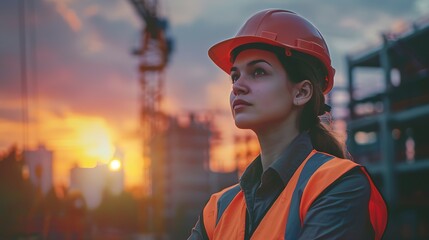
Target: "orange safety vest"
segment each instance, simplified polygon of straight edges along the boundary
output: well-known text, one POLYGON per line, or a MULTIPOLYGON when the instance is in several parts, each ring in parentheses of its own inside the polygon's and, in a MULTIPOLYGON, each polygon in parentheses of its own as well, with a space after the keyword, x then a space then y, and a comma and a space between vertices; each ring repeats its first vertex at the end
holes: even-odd
MULTIPOLYGON (((271 239, 297 239, 305 218, 307 212, 312 204, 325 189, 350 170, 359 166, 368 178, 371 188, 371 192, 368 207, 371 223, 375 233, 375 239, 381 239, 387 223, 387 209, 384 201, 368 174, 365 168, 349 160, 337 158, 333 156, 313 150, 296 171, 285 188, 268 211, 252 235, 250 239, 254 240, 271 239)), ((243 193, 238 184, 215 194, 213 194, 203 211, 203 222, 207 235, 210 240, 229 239, 244 239, 245 233, 246 205, 243 193)))

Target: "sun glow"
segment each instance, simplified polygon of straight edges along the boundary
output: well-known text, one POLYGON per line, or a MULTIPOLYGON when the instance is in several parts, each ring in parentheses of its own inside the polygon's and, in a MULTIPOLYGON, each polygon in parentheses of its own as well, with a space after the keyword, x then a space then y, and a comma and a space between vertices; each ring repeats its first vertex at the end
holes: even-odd
POLYGON ((40 132, 44 133, 41 140, 46 144, 48 148, 54 151, 54 157, 57 161, 54 165, 55 181, 67 182, 70 167, 75 166, 86 168, 92 168, 100 164, 108 164, 114 154, 115 148, 114 144, 115 140, 115 131, 105 119, 99 117, 87 116, 65 112, 61 115, 55 115, 43 112, 40 115, 44 124, 40 126, 40 132))
POLYGON ((111 142, 111 138, 107 126, 103 126, 103 125, 96 122, 91 122, 79 128, 79 141, 81 146, 84 147, 84 153, 88 159, 93 159, 100 162, 105 163, 111 158, 114 152, 114 147, 111 142))
POLYGON ((121 166, 121 162, 119 160, 115 159, 113 160, 109 163, 109 169, 112 171, 116 171, 120 170, 121 166))

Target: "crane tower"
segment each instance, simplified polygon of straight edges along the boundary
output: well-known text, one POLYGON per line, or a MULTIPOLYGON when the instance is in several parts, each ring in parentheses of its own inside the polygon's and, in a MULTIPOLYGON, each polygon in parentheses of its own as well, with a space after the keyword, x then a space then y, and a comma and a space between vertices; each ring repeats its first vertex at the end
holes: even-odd
POLYGON ((156 156, 163 153, 163 143, 161 135, 167 124, 167 116, 161 110, 161 105, 163 97, 164 70, 168 62, 172 47, 172 40, 166 35, 168 24, 167 19, 160 17, 158 13, 158 0, 129 0, 137 12, 142 21, 143 25, 140 48, 134 51, 134 54, 139 57, 139 79, 142 92, 140 120, 141 122, 141 132, 143 140, 143 176, 144 180, 148 185, 151 198, 151 207, 153 211, 150 218, 154 220, 151 227, 159 239, 164 231, 162 215, 163 207, 163 194, 161 190, 164 186, 163 173, 163 163, 158 161, 163 157, 156 156))

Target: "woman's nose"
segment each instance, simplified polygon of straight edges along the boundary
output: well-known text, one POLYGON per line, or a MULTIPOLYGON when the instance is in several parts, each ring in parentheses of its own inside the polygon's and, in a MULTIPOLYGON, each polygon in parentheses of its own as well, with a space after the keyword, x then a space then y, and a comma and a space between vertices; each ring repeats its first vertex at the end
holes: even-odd
POLYGON ((249 90, 247 85, 244 82, 242 77, 238 79, 233 83, 232 90, 233 94, 237 96, 237 95, 244 94, 248 93, 249 90))

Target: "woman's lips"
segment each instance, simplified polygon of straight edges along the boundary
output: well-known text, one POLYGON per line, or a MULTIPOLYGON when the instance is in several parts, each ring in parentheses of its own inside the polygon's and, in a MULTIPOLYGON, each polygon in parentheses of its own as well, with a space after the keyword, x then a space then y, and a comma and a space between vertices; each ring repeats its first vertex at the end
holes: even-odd
POLYGON ((232 108, 235 110, 246 107, 246 106, 250 106, 251 104, 248 102, 244 100, 240 99, 237 99, 233 101, 232 108))

